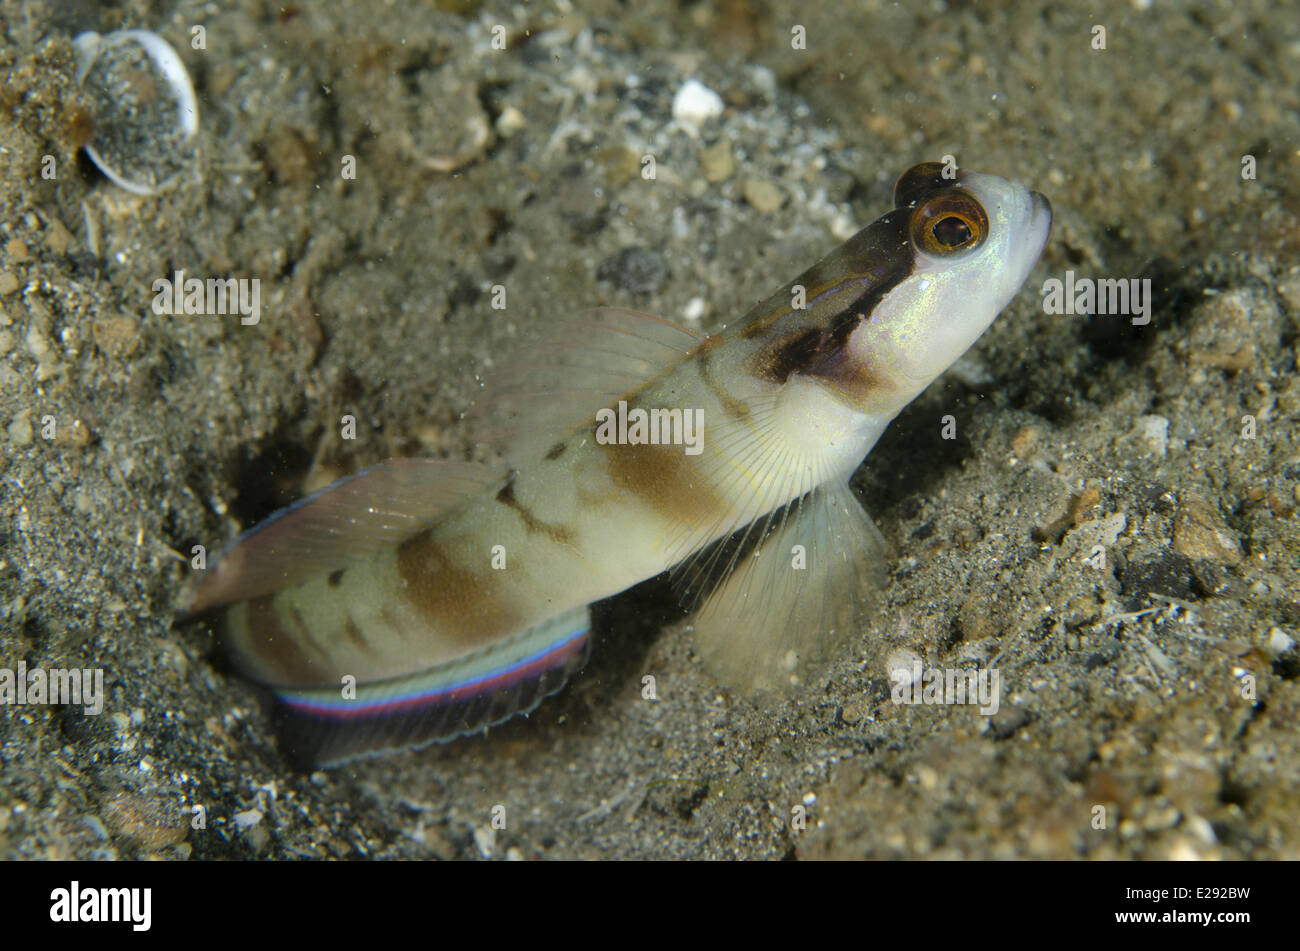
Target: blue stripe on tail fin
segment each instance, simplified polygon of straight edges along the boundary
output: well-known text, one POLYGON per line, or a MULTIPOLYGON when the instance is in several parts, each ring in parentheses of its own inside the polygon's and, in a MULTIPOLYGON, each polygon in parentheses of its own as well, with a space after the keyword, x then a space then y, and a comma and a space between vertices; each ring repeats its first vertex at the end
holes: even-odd
POLYGON ((584 606, 549 620, 499 644, 449 664, 391 680, 355 685, 355 699, 344 699, 342 688, 323 690, 275 690, 280 703, 282 748, 286 755, 303 765, 329 765, 394 749, 417 748, 479 731, 534 709, 546 697, 558 691, 570 677, 585 664, 589 650, 589 610, 584 606))

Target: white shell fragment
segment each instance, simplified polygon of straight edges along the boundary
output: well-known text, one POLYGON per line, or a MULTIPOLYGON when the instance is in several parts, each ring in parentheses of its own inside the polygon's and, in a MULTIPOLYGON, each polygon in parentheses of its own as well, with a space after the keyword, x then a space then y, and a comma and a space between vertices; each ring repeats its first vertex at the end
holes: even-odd
POLYGON ((135 194, 149 195, 174 182, 194 160, 198 128, 197 101, 188 73, 174 49, 152 31, 132 29, 101 35, 89 31, 74 38, 78 59, 77 77, 94 123, 94 135, 84 149, 98 168, 115 184, 135 194))
POLYGON ((707 121, 722 115, 724 108, 724 102, 718 94, 695 79, 689 79, 679 89, 675 95, 672 105, 672 117, 690 131, 695 132, 707 121))

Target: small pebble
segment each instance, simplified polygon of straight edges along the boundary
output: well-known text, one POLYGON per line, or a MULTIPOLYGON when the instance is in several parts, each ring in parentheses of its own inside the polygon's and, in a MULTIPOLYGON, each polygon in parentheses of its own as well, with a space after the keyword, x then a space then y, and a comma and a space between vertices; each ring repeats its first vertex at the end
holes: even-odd
POLYGON ((1160 831, 1172 828, 1181 820, 1181 814, 1178 809, 1168 805, 1168 807, 1153 810, 1143 817, 1141 824, 1146 831, 1160 831))
POLYGON ((1155 594, 1178 599, 1190 599, 1195 597, 1193 564, 1190 558, 1180 553, 1163 549, 1151 557, 1128 561, 1119 577, 1124 594, 1138 604, 1148 595, 1155 594))
POLYGON ((657 293, 664 287, 668 275, 667 266, 661 254, 654 250, 638 247, 624 249, 601 263, 597 270, 597 279, 607 281, 626 292, 645 295, 657 293))
POLYGON ((1011 447, 1013 453, 1020 458, 1026 458, 1037 443, 1041 436, 1041 432, 1037 427, 1027 426, 1019 430, 1012 442, 1011 447))
POLYGON ((503 138, 509 138, 526 127, 526 120, 522 112, 512 105, 506 105, 496 119, 495 127, 497 134, 503 138))
POLYGON ((236 813, 233 817, 237 829, 244 830, 257 826, 261 822, 264 817, 263 813, 259 810, 255 808, 242 812, 236 813))
POLYGON ((1243 557, 1239 542, 1210 502, 1196 493, 1188 492, 1181 495, 1173 533, 1173 548, 1191 559, 1203 559, 1217 564, 1232 565, 1240 563, 1243 557))
POLYGON ((49 343, 40 330, 33 326, 29 329, 25 339, 26 347, 31 354, 39 359, 49 351, 49 343))
POLYGON ((1269 630, 1267 648, 1272 654, 1280 656, 1293 650, 1296 646, 1296 641, 1277 626, 1269 630))
POLYGON ((1194 815, 1185 818, 1183 826, 1205 845, 1213 845, 1217 843, 1217 838, 1212 826, 1207 820, 1200 816, 1194 815))
POLYGON ((473 832, 473 838, 483 858, 491 858, 495 850, 495 842, 496 836, 495 829, 485 826, 477 826, 473 832))
POLYGON ((734 174, 735 164, 729 141, 724 140, 702 150, 700 154, 700 164, 706 181, 712 184, 717 184, 728 179, 734 174))
POLYGON ((131 355, 137 348, 139 341, 138 324, 136 320, 125 315, 110 315, 93 322, 91 326, 92 337, 96 344, 107 356, 120 359, 131 355))
POLYGON ((29 419, 26 415, 15 417, 8 426, 6 431, 11 441, 18 446, 26 446, 31 444, 33 440, 33 430, 29 419))
POLYGON ((1168 435, 1169 419, 1156 415, 1148 415, 1137 418, 1138 432, 1148 451, 1153 454, 1162 458, 1167 455, 1168 445, 1168 435))
POLYGON ((55 218, 49 222, 43 238, 43 242, 46 248, 56 254, 65 254, 72 240, 72 235, 59 219, 55 218))
POLYGON ((159 799, 127 793, 121 793, 111 799, 102 810, 103 819, 110 830, 137 842, 146 851, 155 851, 180 842, 186 838, 189 827, 182 812, 172 804, 159 799))
POLYGON ((697 133, 700 126, 705 122, 721 115, 724 110, 724 102, 718 94, 695 79, 688 79, 676 93, 672 105, 672 117, 693 133, 697 133))
POLYGON ((761 212, 768 213, 778 210, 784 203, 784 197, 778 188, 769 182, 755 179, 748 179, 744 184, 744 196, 747 202, 757 210, 761 212))

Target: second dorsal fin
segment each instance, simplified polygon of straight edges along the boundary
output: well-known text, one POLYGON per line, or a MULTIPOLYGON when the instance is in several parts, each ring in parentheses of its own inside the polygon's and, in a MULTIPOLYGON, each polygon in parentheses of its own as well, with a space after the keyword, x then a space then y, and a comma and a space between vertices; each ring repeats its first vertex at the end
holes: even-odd
POLYGON ((395 544, 433 524, 469 498, 505 483, 504 473, 473 463, 418 459, 391 459, 341 480, 268 518, 236 539, 193 591, 183 616, 192 617, 218 607, 282 590, 317 574, 339 569, 395 544))

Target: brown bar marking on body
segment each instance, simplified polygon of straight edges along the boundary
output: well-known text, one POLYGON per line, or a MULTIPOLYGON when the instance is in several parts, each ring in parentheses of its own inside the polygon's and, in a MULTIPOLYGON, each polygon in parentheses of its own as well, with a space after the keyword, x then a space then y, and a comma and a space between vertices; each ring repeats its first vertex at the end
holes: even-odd
POLYGON ((865 317, 861 313, 847 311, 837 316, 827 331, 809 328, 781 338, 752 357, 749 368, 759 377, 780 384, 785 383, 794 372, 824 382, 854 405, 867 410, 891 403, 890 396, 898 391, 898 382, 888 370, 869 361, 851 360, 847 348, 848 338, 865 317))
MULTIPOLYGON (((400 593, 420 614, 435 634, 466 644, 481 644, 517 631, 523 626, 524 617, 504 603, 500 584, 489 568, 483 575, 456 565, 433 537, 433 529, 425 529, 400 544, 397 549, 397 570, 404 585, 400 593)), ((488 555, 484 552, 485 569, 488 555)))
POLYGON ((246 601, 245 622, 247 633, 247 647, 258 663, 268 667, 271 673, 267 680, 298 684, 319 679, 320 672, 310 656, 304 651, 297 638, 285 628, 276 604, 276 595, 268 594, 246 601))
POLYGON ((688 352, 687 359, 698 358, 706 361, 710 359, 713 352, 725 342, 722 334, 713 334, 704 337, 688 352))
POLYGON ((824 332, 817 328, 803 328, 776 340, 753 355, 750 369, 757 377, 779 384, 785 383, 793 372, 805 372, 811 363, 824 353, 824 332))
POLYGON ((865 288, 857 297, 838 307, 831 320, 839 320, 844 313, 871 315, 876 302, 910 274, 915 266, 915 253, 907 234, 908 213, 894 209, 872 222, 807 269, 794 280, 753 308, 742 320, 739 336, 750 340, 769 332, 779 320, 796 313, 789 300, 792 287, 799 285, 805 287, 808 303, 804 325, 822 322, 811 315, 819 308, 827 306, 820 298, 852 284, 865 288))
POLYGON ((379 612, 381 620, 392 630, 396 632, 401 630, 403 626, 397 613, 390 605, 384 604, 379 607, 379 612))
POLYGON ((605 451, 609 475, 616 486, 635 495, 671 520, 694 526, 713 523, 719 513, 731 509, 731 503, 718 495, 704 469, 695 462, 699 457, 686 456, 680 446, 645 444, 598 444, 599 448, 605 451))
POLYGON ((529 534, 543 533, 559 544, 573 544, 574 533, 571 529, 540 520, 517 499, 514 493, 514 482, 512 478, 496 495, 496 501, 515 511, 521 518, 529 534))
POLYGON ((897 379, 885 369, 872 362, 850 362, 846 351, 841 350, 818 365, 810 375, 821 380, 838 392, 852 404, 868 411, 885 411, 894 406, 900 385, 897 379))
POLYGON ((341 583, 345 573, 346 569, 338 569, 328 574, 328 585, 331 587, 338 587, 341 583))
POLYGON ((728 416, 742 422, 748 419, 750 411, 747 405, 724 389, 716 380, 713 373, 711 364, 706 358, 696 362, 697 370, 701 380, 719 401, 728 416))
POLYGON ((565 452, 567 445, 565 442, 558 442, 545 454, 545 459, 549 461, 553 461, 557 459, 565 452))
POLYGON ((351 615, 346 615, 344 619, 344 635, 350 643, 363 653, 370 653, 371 649, 370 645, 362 635, 355 621, 351 615))
POLYGON ((794 373, 826 380, 844 393, 870 390, 875 383, 851 379, 855 372, 870 372, 868 368, 850 365, 846 359, 846 347, 851 334, 874 313, 881 301, 913 272, 916 260, 909 244, 889 240, 889 235, 900 228, 903 216, 892 213, 881 218, 810 270, 808 275, 835 260, 834 266, 855 277, 864 288, 855 298, 821 320, 792 332, 769 343, 749 359, 748 368, 759 378, 782 384, 794 373))

